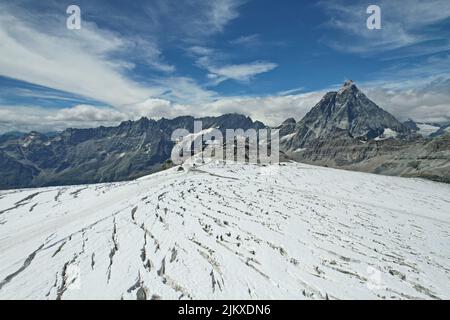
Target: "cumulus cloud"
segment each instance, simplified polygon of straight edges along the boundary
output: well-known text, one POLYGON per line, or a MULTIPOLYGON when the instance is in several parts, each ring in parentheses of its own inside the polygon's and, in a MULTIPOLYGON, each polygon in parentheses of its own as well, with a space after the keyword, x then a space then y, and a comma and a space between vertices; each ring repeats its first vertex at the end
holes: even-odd
POLYGON ((368 83, 361 86, 362 90, 366 92, 367 96, 375 102, 381 107, 394 115, 400 120, 406 120, 409 118, 419 122, 435 122, 444 123, 450 121, 450 78, 446 77, 431 77, 433 78, 411 81, 405 81, 382 84, 378 83, 368 83))
POLYGON ((13 131, 26 131, 35 130, 44 132, 64 129, 68 127, 95 127, 101 125, 116 125, 123 121, 130 119, 135 120, 145 117, 158 119, 162 117, 171 118, 183 115, 191 115, 196 117, 215 116, 227 113, 238 113, 250 116, 255 120, 259 120, 269 125, 277 125, 289 117, 301 118, 320 99, 324 92, 313 92, 299 95, 259 97, 220 97, 211 102, 185 104, 177 103, 164 99, 148 99, 142 102, 126 106, 119 110, 107 107, 100 107, 85 105, 78 105, 71 108, 55 109, 21 106, 0 106, 0 132, 13 131))
POLYGON ((69 122, 78 122, 82 123, 87 122, 106 122, 111 123, 119 121, 122 121, 126 119, 126 115, 116 110, 109 108, 101 108, 89 105, 78 105, 71 108, 65 108, 49 114, 46 118, 50 121, 69 122))
MULTIPOLYGON (((126 105, 120 109, 85 105, 78 105, 72 108, 54 109, 30 107, 0 106, 0 132, 16 130, 23 131, 35 130, 42 131, 50 131, 63 129, 67 127, 93 127, 101 125, 116 125, 122 121, 130 119, 135 120, 144 117, 158 119, 162 117, 169 118, 185 115, 191 115, 196 117, 215 116, 227 113, 237 113, 246 115, 274 127, 288 118, 292 117, 299 121, 322 97, 328 91, 336 90, 336 88, 305 93, 267 96, 263 97, 245 97, 241 96, 229 97, 221 97, 215 96, 213 100, 206 99, 202 102, 179 103, 169 99, 159 98, 151 98, 135 104, 126 105)), ((419 122, 450 122, 450 77, 432 77, 427 79, 392 82, 375 81, 357 84, 366 95, 381 107, 403 121, 409 118, 419 122)), ((188 95, 191 85, 186 83, 186 95, 188 95)))
POLYGON ((53 131, 59 131, 70 127, 79 128, 96 127, 101 125, 108 126, 112 126, 129 118, 129 116, 123 113, 108 107, 99 107, 87 105, 78 105, 71 108, 57 109, 44 108, 33 106, 6 106, 4 105, 0 107, 0 132, 17 131, 25 132, 32 131, 48 132, 53 131))
POLYGON ((204 106, 205 110, 211 110, 214 114, 227 113, 242 113, 251 117, 252 119, 261 121, 270 126, 274 126, 279 124, 288 118, 293 117, 299 120, 318 102, 325 92, 321 91, 295 95, 281 96, 255 97, 229 97, 218 100, 204 106))
POLYGON ((136 106, 130 107, 130 111, 140 116, 144 116, 158 118, 162 117, 171 118, 183 115, 191 115, 197 117, 216 116, 228 113, 237 113, 249 116, 253 119, 261 121, 268 125, 278 125, 289 117, 293 117, 299 120, 318 102, 325 92, 320 91, 296 95, 284 96, 252 97, 222 97, 210 102, 195 104, 186 104, 172 103, 167 100, 157 99, 150 99, 136 106))

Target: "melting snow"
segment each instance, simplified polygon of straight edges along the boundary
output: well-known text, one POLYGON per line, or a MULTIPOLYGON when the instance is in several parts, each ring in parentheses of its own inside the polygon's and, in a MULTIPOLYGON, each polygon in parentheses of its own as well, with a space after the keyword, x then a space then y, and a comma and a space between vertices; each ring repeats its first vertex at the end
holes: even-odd
POLYGON ((385 128, 383 134, 379 136, 374 139, 375 140, 379 141, 380 140, 384 140, 397 137, 398 133, 396 131, 389 128, 385 128))

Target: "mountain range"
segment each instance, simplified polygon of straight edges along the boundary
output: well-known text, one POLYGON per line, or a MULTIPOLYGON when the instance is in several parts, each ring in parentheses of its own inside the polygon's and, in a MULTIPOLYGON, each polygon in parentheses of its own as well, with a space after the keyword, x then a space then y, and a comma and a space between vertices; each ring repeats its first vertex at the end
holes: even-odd
MULTIPOLYGON (((267 127, 262 123, 240 114, 228 114, 216 117, 207 117, 196 119, 190 116, 156 120, 143 118, 137 121, 126 121, 115 127, 102 127, 87 129, 67 129, 60 133, 44 134, 36 132, 26 134, 14 132, 0 136, 0 189, 108 182, 134 179, 170 167, 170 155, 174 144, 171 140, 171 134, 176 129, 183 128, 193 133, 195 120, 202 120, 203 129, 216 128, 224 133, 226 129, 259 129, 267 127)), ((393 175, 422 177, 450 183, 450 150, 449 127, 432 124, 416 123, 412 120, 402 123, 392 115, 376 105, 349 80, 338 91, 328 92, 300 121, 290 118, 274 129, 279 130, 282 158, 308 163, 361 171, 393 175)))
POLYGON ((400 299, 450 299, 450 290, 448 258, 450 254, 449 238, 450 206, 448 199, 450 185, 417 179, 407 179, 325 168, 292 162, 268 165, 247 164, 218 161, 204 164, 194 168, 185 163, 185 171, 175 167, 131 181, 90 185, 51 187, 35 189, 0 191, 0 262, 0 299, 47 299, 51 300, 92 299, 156 300, 161 299, 400 299))
POLYGON ((0 188, 13 188, 92 183, 129 180, 166 168, 171 165, 169 161, 174 142, 171 141, 171 135, 174 130, 181 128, 194 132, 194 120, 202 121, 203 129, 212 128, 217 128, 225 134, 225 130, 241 128, 245 130, 252 128, 258 129, 265 127, 261 122, 253 121, 248 117, 236 114, 229 114, 216 117, 207 117, 196 119, 189 116, 180 117, 173 119, 161 119, 157 121, 152 119, 142 118, 137 121, 126 121, 115 127, 103 127, 88 129, 68 129, 56 135, 50 136, 36 132, 22 135, 16 133, 3 136, 0 140, 0 188))
POLYGON ((443 182, 450 182, 450 138, 448 126, 444 125, 417 123, 411 120, 401 123, 393 116, 379 107, 362 93, 352 81, 347 81, 339 91, 327 93, 300 122, 296 123, 293 119, 286 121, 279 127, 282 145, 281 149, 287 154, 289 158, 300 162, 333 167, 389 175, 412 177, 420 177, 443 182))
POLYGON ((0 299, 47 299, 51 300, 94 299, 154 300, 167 299, 450 299, 448 258, 450 254, 448 226, 450 222, 449 184, 386 175, 417 177, 449 182, 450 137, 445 127, 409 121, 401 123, 370 100, 350 81, 338 91, 329 93, 300 121, 290 118, 271 130, 279 130, 281 163, 247 163, 216 158, 206 162, 200 152, 177 166, 168 160, 174 143, 170 140, 173 130, 183 128, 193 133, 195 120, 200 120, 205 133, 213 130, 265 128, 264 124, 238 114, 233 114, 197 119, 188 116, 171 119, 127 121, 115 127, 65 130, 59 133, 10 133, 0 137, 0 185, 13 190, 0 190, 0 299), (47 187, 15 189, 35 186, 47 187))
POLYGON ((362 93, 351 80, 345 82, 342 88, 337 92, 329 92, 307 113, 303 119, 294 126, 291 121, 287 123, 290 129, 283 132, 284 135, 292 134, 289 139, 284 139, 285 150, 293 150, 305 147, 315 140, 320 139, 332 139, 337 136, 344 134, 354 138, 366 141, 376 138, 387 132, 391 132, 399 136, 405 136, 409 134, 411 130, 400 122, 393 116, 379 107, 362 93))

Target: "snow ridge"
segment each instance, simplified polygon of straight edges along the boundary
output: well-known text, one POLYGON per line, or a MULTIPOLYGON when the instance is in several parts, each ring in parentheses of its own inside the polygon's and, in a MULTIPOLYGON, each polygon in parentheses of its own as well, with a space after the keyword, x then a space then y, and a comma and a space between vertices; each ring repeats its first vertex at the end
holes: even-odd
POLYGON ((449 185, 422 180, 380 176, 291 163, 265 167, 232 163, 210 162, 203 166, 184 170, 178 167, 130 182, 6 191, 0 192, 0 299, 258 299, 362 299, 427 299, 450 298, 449 237, 450 216, 449 185))

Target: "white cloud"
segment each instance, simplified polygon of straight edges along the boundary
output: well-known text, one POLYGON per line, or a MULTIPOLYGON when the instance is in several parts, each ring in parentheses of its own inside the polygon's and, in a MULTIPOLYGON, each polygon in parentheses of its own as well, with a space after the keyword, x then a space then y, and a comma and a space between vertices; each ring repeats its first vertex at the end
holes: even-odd
POLYGON ((297 87, 299 88, 295 88, 282 91, 279 92, 278 95, 283 96, 290 95, 306 91, 304 87, 297 87))
POLYGON ((223 65, 219 65, 210 61, 210 58, 206 57, 198 58, 197 65, 205 69, 209 72, 208 78, 213 80, 214 85, 226 80, 231 79, 238 81, 249 81, 255 76, 259 74, 268 72, 276 68, 278 65, 275 63, 264 61, 256 61, 249 63, 239 64, 223 65))
POLYGON ((78 122, 82 123, 87 122, 106 122, 110 123, 113 122, 122 121, 127 118, 124 114, 116 110, 109 108, 101 108, 89 105, 79 105, 69 108, 60 109, 53 113, 50 113, 47 117, 48 121, 78 122))
POLYGON ((135 114, 134 118, 138 118, 143 116, 157 118, 165 117, 170 118, 185 115, 189 115, 197 117, 212 116, 216 116, 228 113, 237 113, 246 115, 252 117, 252 119, 261 121, 269 125, 278 125, 289 117, 293 117, 300 120, 321 98, 326 91, 321 91, 296 95, 282 96, 254 97, 219 97, 215 100, 210 102, 187 104, 174 103, 163 99, 150 99, 142 103, 129 107, 128 114, 135 114))
MULTIPOLYGON (((97 107, 84 104, 62 109, 52 109, 35 106, 7 106, 7 99, 0 100, 0 130, 35 130, 46 131, 63 129, 67 127, 94 127, 100 125, 115 125, 124 120, 138 118, 142 116, 157 118, 164 117, 171 118, 182 115, 204 116, 235 112, 247 115, 271 125, 276 125, 290 117, 300 120, 320 99, 325 92, 321 91, 297 94, 304 88, 289 89, 273 96, 259 97, 220 97, 216 92, 206 89, 190 78, 169 74, 175 71, 175 67, 166 62, 155 41, 144 40, 138 37, 124 37, 118 34, 100 29, 94 24, 84 21, 82 30, 74 32, 52 26, 50 22, 32 16, 22 19, 0 5, 0 44, 0 75, 17 79, 100 101, 112 107, 97 107), (127 75, 136 65, 127 56, 132 52, 133 56, 155 69, 164 72, 164 76, 145 79, 146 85, 131 80, 127 75)), ((171 32, 188 32, 192 37, 186 37, 188 52, 197 58, 197 66, 206 70, 211 84, 217 84, 228 79, 243 82, 249 81, 255 76, 275 69, 277 64, 266 61, 232 64, 226 62, 232 60, 223 54, 198 42, 199 38, 222 32, 226 25, 238 16, 238 8, 242 1, 228 0, 194 0, 185 2, 157 0, 148 5, 154 9, 149 25, 157 26, 156 33, 163 34, 167 27, 182 28, 171 32)), ((436 61, 433 57, 424 65, 403 72, 404 79, 366 83, 360 85, 375 102, 402 120, 410 117, 418 121, 450 121, 450 81, 448 77, 428 77, 449 65, 447 57, 436 61), (420 73, 421 81, 416 80, 420 73)), ((448 17, 448 4, 435 0, 431 6, 426 1, 414 8, 407 7, 408 17, 393 18, 399 16, 403 7, 385 2, 380 3, 384 14, 386 5, 394 10, 385 16, 383 35, 378 38, 365 34, 365 7, 363 6, 362 20, 353 10, 360 8, 352 5, 338 6, 326 2, 329 12, 338 12, 331 25, 358 36, 351 50, 368 52, 402 47, 435 37, 416 31, 412 17, 422 11, 423 15, 417 26, 427 26, 448 17), (438 12, 434 9, 437 4, 444 4, 438 12)), ((248 44, 258 40, 257 34, 235 39, 235 43, 248 44)), ((25 95, 52 99, 53 92, 24 92, 25 95)), ((54 99, 64 100, 64 96, 55 93, 54 99)), ((385 75, 379 78, 391 79, 385 75)), ((410 5, 417 2, 409 0, 410 5)))
POLYGON ((446 122, 450 121, 450 78, 438 77, 431 77, 426 79, 386 83, 384 84, 378 82, 363 84, 360 87, 366 95, 381 107, 395 116, 400 120, 403 121, 409 118, 421 122, 446 122))
POLYGON ((214 50, 213 49, 201 46, 192 46, 187 49, 187 51, 190 53, 196 55, 204 56, 213 54, 214 52, 214 50))
POLYGON ((163 72, 168 73, 172 73, 176 70, 175 66, 168 63, 164 60, 161 50, 153 43, 138 37, 134 37, 127 40, 128 45, 125 54, 129 56, 124 58, 129 58, 131 51, 133 59, 141 60, 142 61, 154 69, 163 72))
MULTIPOLYGON (((191 115, 196 117, 217 116, 226 113, 238 113, 246 115, 272 126, 279 124, 288 118, 292 117, 299 121, 322 97, 327 91, 323 90, 306 93, 260 97, 215 97, 213 101, 209 101, 211 97, 202 102, 194 101, 187 103, 176 103, 167 99, 148 99, 139 103, 125 106, 120 110, 104 107, 103 108, 85 105, 80 105, 70 108, 56 110, 54 109, 31 107, 0 106, 0 132, 15 130, 28 131, 32 130, 47 131, 63 129, 67 127, 95 127, 101 125, 116 125, 121 121, 131 119, 136 120, 143 116, 158 119, 162 117, 171 118, 183 115, 191 115)), ((450 77, 432 77, 427 79, 392 82, 377 81, 357 84, 363 92, 378 105, 395 116, 401 121, 411 118, 416 121, 427 122, 450 122, 450 77)), ((186 96, 189 92, 192 84, 186 83, 186 96)), ((177 79, 182 82, 187 79, 177 79)))
MULTIPOLYGON (((232 56, 213 48, 201 46, 192 46, 186 49, 186 50, 191 56, 196 57, 196 65, 200 68, 205 70, 209 73, 205 76, 210 80, 209 85, 216 85, 222 82, 230 79, 242 82, 247 82, 253 79, 256 75, 268 72, 278 67, 278 64, 268 61, 256 61, 245 63, 236 63, 232 64, 225 62, 233 57, 232 56)), ((240 43, 242 44, 256 41, 257 35, 246 37, 242 37, 234 40, 235 44, 240 43)))
POLYGON ((234 45, 243 46, 255 46, 261 44, 260 37, 260 35, 258 34, 253 34, 251 35, 241 36, 235 39, 230 41, 230 44, 234 45))
MULTIPOLYGON (((135 61, 144 62, 153 68, 166 73, 175 72, 175 67, 164 62, 161 51, 155 43, 154 36, 150 35, 144 39, 129 33, 121 34, 101 29, 95 24, 83 18, 82 30, 71 31, 65 28, 65 15, 56 15, 51 12, 41 15, 39 10, 32 13, 19 6, 0 3, 0 75, 52 89, 56 92, 24 92, 29 97, 71 101, 63 96, 65 92, 107 104, 110 108, 100 108, 84 105, 79 105, 69 108, 56 110, 35 106, 7 106, 8 100, 2 99, 2 128, 25 130, 29 128, 52 130, 74 125, 79 127, 94 126, 101 122, 115 124, 119 121, 142 116, 158 117, 158 114, 172 114, 175 109, 182 112, 182 105, 174 103, 178 101, 191 105, 204 103, 216 96, 215 92, 203 88, 190 78, 176 76, 151 76, 145 80, 145 85, 130 79, 127 74, 135 68, 135 61)), ((228 0, 208 1, 200 0, 181 4, 177 1, 156 1, 152 4, 163 6, 158 12, 160 18, 167 14, 185 22, 176 26, 183 26, 183 30, 195 34, 209 34, 221 32, 227 23, 238 16, 237 8, 243 1, 228 0), (184 16, 186 9, 191 10, 191 15, 184 16), (163 10, 165 5, 170 10, 163 10)), ((209 52, 199 46, 191 50, 204 54, 209 52)), ((169 21, 165 21, 165 26, 170 26, 169 21)), ((157 34, 156 29, 151 32, 157 34)))
POLYGON ((450 49, 450 43, 448 39, 448 32, 442 31, 436 28, 430 29, 434 24, 442 22, 450 17, 450 2, 446 0, 430 0, 426 1, 416 0, 405 0, 401 1, 381 0, 376 3, 381 9, 382 30, 369 30, 366 26, 366 20, 369 16, 366 12, 367 2, 361 1, 351 3, 340 1, 325 0, 320 3, 330 17, 327 26, 344 33, 323 38, 324 42, 338 50, 372 55, 380 52, 403 49, 402 55, 420 55, 428 53, 439 52, 450 49), (425 46, 416 51, 415 46, 430 41, 438 41, 441 43, 425 46))
POLYGON ((0 107, 0 132, 17 131, 27 132, 33 130, 42 132, 57 131, 72 127, 78 128, 95 127, 102 125, 108 126, 115 125, 121 121, 128 119, 128 116, 111 108, 103 108, 87 105, 78 105, 71 108, 58 109, 54 109, 31 106, 8 106, 4 105, 0 107))
POLYGON ((205 20, 203 28, 206 28, 216 32, 219 31, 223 31, 224 26, 232 20, 236 19, 239 15, 237 9, 245 1, 229 0, 218 0, 214 1, 205 1, 202 3, 208 3, 210 10, 207 15, 207 19, 205 20))
POLYGON ((33 25, 29 25, 22 20, 3 11, 0 15, 0 75, 84 96, 113 105, 127 104, 143 100, 158 92, 144 87, 128 79, 119 72, 124 65, 111 60, 105 59, 108 55, 120 50, 126 43, 121 39, 113 34, 97 30, 92 24, 84 23, 83 28, 72 33, 66 30, 64 35, 56 36, 52 34, 41 32, 33 25))
POLYGON ((130 119, 136 120, 142 117, 146 117, 158 119, 162 117, 171 118, 183 115, 191 115, 196 117, 217 116, 226 113, 238 113, 250 116, 255 120, 259 120, 269 125, 277 125, 289 117, 301 119, 311 107, 320 100, 324 92, 314 92, 299 95, 260 97, 220 97, 211 102, 185 104, 175 103, 165 99, 151 99, 135 104, 127 106, 120 110, 104 107, 98 107, 86 105, 79 105, 72 108, 58 109, 53 109, 34 107, 0 106, 0 132, 17 130, 22 131, 36 130, 45 132, 46 131, 60 130, 69 127, 95 127, 101 125, 116 125, 122 121, 130 119))
POLYGON ((295 95, 281 96, 255 97, 225 97, 202 106, 205 114, 209 114, 238 113, 248 115, 254 120, 259 120, 270 126, 274 126, 279 124, 288 118, 293 117, 299 120, 319 101, 325 92, 319 91, 295 95))
POLYGON ((212 35, 223 32, 224 29, 230 22, 239 17, 238 8, 248 0, 191 0, 187 1, 171 0, 154 0, 146 4, 145 12, 148 18, 146 24, 159 33, 163 34, 169 38, 173 37, 182 41, 189 42, 197 42, 212 35))
POLYGON ((217 97, 217 93, 213 91, 205 89, 199 85, 193 80, 187 77, 170 77, 166 78, 160 79, 154 81, 155 85, 165 88, 165 90, 159 97, 173 101, 179 103, 193 104, 198 103, 203 103, 207 101, 210 101, 216 97, 217 97))
POLYGON ((251 63, 231 65, 227 65, 219 67, 215 67, 211 66, 208 69, 209 72, 219 77, 223 77, 228 79, 232 79, 240 81, 247 81, 256 75, 263 73, 268 72, 276 68, 278 65, 274 63, 262 61, 257 61, 251 63))

